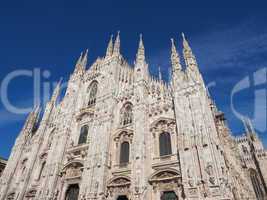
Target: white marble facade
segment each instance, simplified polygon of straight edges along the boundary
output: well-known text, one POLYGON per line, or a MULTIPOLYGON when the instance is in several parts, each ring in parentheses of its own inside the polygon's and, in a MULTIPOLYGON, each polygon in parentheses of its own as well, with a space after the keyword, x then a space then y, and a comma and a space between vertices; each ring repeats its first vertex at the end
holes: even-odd
POLYGON ((22 130, 17 138, 0 183, 0 200, 103 200, 175 200, 182 199, 191 200, 196 199, 223 200, 266 199, 266 184, 267 179, 266 164, 266 152, 254 130, 248 129, 245 136, 238 138, 234 138, 227 127, 223 113, 219 112, 207 92, 194 55, 183 34, 183 56, 184 62, 181 62, 173 40, 171 50, 171 62, 172 68, 171 79, 169 84, 162 80, 161 75, 157 79, 151 76, 146 62, 144 45, 141 36, 134 66, 130 66, 120 53, 120 38, 118 33, 114 43, 111 37, 105 56, 97 59, 87 70, 87 56, 88 52, 82 53, 76 64, 75 69, 69 80, 65 97, 57 104, 60 88, 59 83, 45 109, 43 116, 39 119, 40 108, 36 108, 29 116, 22 130))

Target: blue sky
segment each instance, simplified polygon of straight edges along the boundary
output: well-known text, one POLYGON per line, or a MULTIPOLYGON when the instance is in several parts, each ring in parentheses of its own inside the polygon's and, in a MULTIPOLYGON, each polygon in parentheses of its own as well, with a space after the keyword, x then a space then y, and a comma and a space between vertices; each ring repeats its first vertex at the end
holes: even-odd
MULTIPOLYGON (((76 60, 82 50, 89 49, 89 60, 91 64, 98 55, 103 57, 110 34, 116 34, 117 30, 121 31, 122 54, 132 63, 136 52, 139 32, 143 34, 147 57, 151 73, 157 75, 158 65, 162 69, 164 78, 168 80, 170 41, 171 37, 175 38, 178 48, 181 53, 181 32, 184 32, 189 40, 198 61, 200 69, 206 82, 211 84, 210 92, 217 105, 226 115, 230 128, 235 135, 243 132, 243 126, 231 108, 231 91, 243 79, 249 79, 249 86, 239 91, 233 98, 234 106, 238 112, 253 119, 259 135, 267 145, 266 116, 266 93, 267 42, 267 22, 266 4, 262 1, 243 1, 239 0, 231 1, 182 1, 178 0, 166 1, 144 1, 139 0, 131 1, 105 1, 101 0, 95 1, 82 0, 78 1, 63 0, 57 1, 22 0, 18 1, 0 1, 0 80, 1 87, 5 77, 14 70, 32 70, 37 67, 43 72, 48 69, 52 75, 48 78, 42 78, 43 82, 53 82, 62 77, 66 80, 72 71, 76 60), (255 71, 262 76, 254 76, 255 71)), ((17 135, 23 125, 26 115, 9 113, 5 108, 1 100, 0 105, 0 156, 7 158, 17 135)), ((21 77, 16 79, 10 84, 8 97, 13 104, 26 107, 32 105, 33 93, 33 80, 28 77, 21 77)))

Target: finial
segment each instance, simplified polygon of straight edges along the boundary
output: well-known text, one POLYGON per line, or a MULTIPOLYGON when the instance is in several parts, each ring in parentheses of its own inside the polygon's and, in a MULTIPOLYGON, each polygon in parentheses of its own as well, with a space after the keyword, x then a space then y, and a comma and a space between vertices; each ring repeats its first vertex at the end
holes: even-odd
POLYGON ((106 57, 108 57, 112 56, 113 50, 113 33, 110 37, 110 38, 106 52, 106 57))
POLYGON ((120 54, 120 31, 118 31, 117 34, 114 46, 113 53, 113 54, 118 55, 120 54))

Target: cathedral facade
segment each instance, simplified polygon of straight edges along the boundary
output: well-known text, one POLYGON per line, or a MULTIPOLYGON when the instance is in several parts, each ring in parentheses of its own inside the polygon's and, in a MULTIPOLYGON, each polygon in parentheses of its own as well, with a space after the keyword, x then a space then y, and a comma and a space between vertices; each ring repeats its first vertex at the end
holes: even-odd
POLYGON ((220 200, 266 200, 267 162, 266 152, 249 121, 245 119, 246 131, 245 135, 236 138, 232 136, 222 112, 219 111, 208 94, 194 55, 187 41, 183 34, 183 62, 172 39, 171 54, 171 64, 172 70, 170 82, 167 83, 160 78, 151 77, 145 57, 145 50, 141 36, 134 66, 130 66, 120 53, 120 38, 118 34, 114 42, 111 38, 104 57, 98 59, 87 69, 87 51, 80 56, 70 77, 65 95, 59 103, 60 83, 56 87, 50 100, 46 106, 42 118, 39 107, 30 113, 20 133, 17 138, 0 183, 0 200, 181 200, 195 200, 199 199, 220 200))

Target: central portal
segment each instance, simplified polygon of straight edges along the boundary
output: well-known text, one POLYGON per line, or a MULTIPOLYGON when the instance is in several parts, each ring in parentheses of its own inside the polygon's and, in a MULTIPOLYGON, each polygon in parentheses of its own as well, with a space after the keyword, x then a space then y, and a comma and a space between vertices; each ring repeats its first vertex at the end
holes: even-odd
POLYGON ((120 196, 116 199, 119 200, 128 200, 128 197, 124 195, 120 196))

